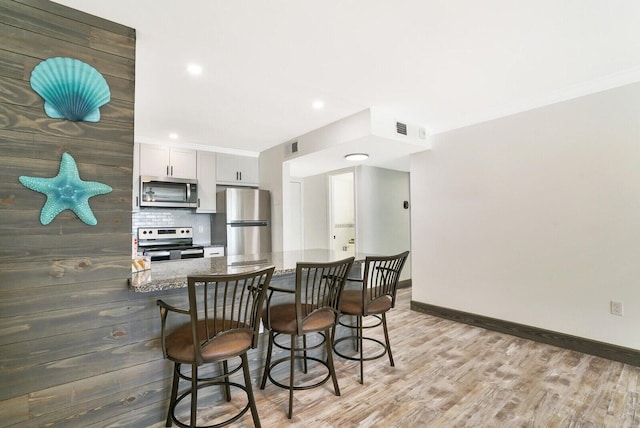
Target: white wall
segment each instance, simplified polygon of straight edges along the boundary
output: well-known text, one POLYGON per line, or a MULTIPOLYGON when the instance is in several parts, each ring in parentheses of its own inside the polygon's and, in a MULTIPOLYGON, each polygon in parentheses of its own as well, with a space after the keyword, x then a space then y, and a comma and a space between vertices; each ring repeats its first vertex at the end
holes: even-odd
POLYGON ((539 327, 640 350, 640 136, 640 84, 634 84, 434 136, 432 151, 413 155, 411 160, 412 250, 414 263, 412 268, 413 300, 539 327), (625 314, 621 317, 609 314, 609 301, 623 301, 625 314))
POLYGON ((260 153, 259 160, 260 188, 271 192, 271 215, 272 251, 276 252, 283 251, 283 202, 289 180, 288 170, 288 166, 283 163, 286 153, 286 145, 279 145, 260 153))
MULTIPOLYGON (((410 217, 410 209, 404 209, 403 202, 410 200, 409 173, 387 169, 364 166, 358 166, 356 170, 356 229, 357 233, 356 242, 356 248, 360 252, 389 255, 396 254, 410 249, 411 232, 410 217)), ((411 253, 401 276, 403 280, 411 277, 411 253)))
POLYGON ((329 249, 328 198, 328 188, 327 184, 328 180, 325 174, 303 178, 303 184, 304 242, 305 249, 329 249))
POLYGON ((283 205, 288 208, 283 209, 283 224, 287 225, 283 230, 283 248, 287 251, 296 251, 304 249, 304 229, 303 192, 303 184, 302 179, 289 178, 287 196, 287 202, 283 205))

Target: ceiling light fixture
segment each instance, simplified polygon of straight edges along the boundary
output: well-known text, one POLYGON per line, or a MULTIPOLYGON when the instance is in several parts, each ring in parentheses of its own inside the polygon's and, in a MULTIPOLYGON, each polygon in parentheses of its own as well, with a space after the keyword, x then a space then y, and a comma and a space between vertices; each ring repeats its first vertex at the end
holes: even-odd
POLYGON ((194 63, 192 63, 187 66, 187 71, 192 75, 200 75, 202 72, 203 71, 202 66, 199 65, 194 63))
POLYGON ((315 109, 322 109, 324 106, 324 102, 320 100, 317 100, 312 103, 312 107, 315 109))
POLYGON ((361 161, 366 159, 370 156, 369 155, 365 153, 352 153, 344 156, 345 159, 349 161, 361 161))
POLYGON ((169 136, 170 139, 178 139, 178 137, 179 137, 177 133, 170 133, 169 136))

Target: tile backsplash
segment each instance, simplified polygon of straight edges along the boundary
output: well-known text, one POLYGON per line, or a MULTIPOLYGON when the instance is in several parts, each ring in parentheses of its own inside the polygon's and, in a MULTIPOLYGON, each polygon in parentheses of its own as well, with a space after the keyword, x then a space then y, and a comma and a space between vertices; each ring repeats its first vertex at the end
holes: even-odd
POLYGON ((204 245, 209 245, 211 241, 211 214, 196 214, 193 210, 187 209, 142 208, 139 212, 132 214, 132 233, 137 234, 138 227, 174 227, 189 226, 193 227, 194 235, 193 240, 195 244, 204 245))

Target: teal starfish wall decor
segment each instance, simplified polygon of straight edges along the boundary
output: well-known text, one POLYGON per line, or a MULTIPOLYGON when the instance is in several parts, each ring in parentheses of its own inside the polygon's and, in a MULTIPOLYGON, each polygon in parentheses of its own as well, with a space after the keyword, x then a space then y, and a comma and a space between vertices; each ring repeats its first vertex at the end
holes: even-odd
POLYGON ((45 178, 20 176, 19 180, 25 187, 47 195, 47 200, 41 211, 40 222, 44 225, 48 224, 61 212, 67 209, 71 210, 85 223, 89 225, 96 225, 97 221, 88 203, 89 198, 97 195, 106 194, 112 191, 111 187, 102 183, 81 180, 74 157, 67 153, 63 153, 58 174, 52 178, 45 178))

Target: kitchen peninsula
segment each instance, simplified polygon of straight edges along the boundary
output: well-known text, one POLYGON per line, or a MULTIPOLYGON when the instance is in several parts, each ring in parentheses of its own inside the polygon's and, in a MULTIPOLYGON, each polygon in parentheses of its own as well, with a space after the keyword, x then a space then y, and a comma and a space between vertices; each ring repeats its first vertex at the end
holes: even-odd
MULTIPOLYGON (((347 253, 320 249, 278 252, 210 258, 182 259, 176 260, 152 262, 151 269, 132 274, 129 284, 131 290, 135 292, 150 292, 186 288, 187 284, 187 276, 192 275, 225 274, 238 273, 262 268, 271 265, 275 266, 274 277, 295 273, 297 262, 325 262, 336 261, 350 256, 347 253)), ((355 254, 355 261, 354 266, 364 261, 366 254, 355 254)))

